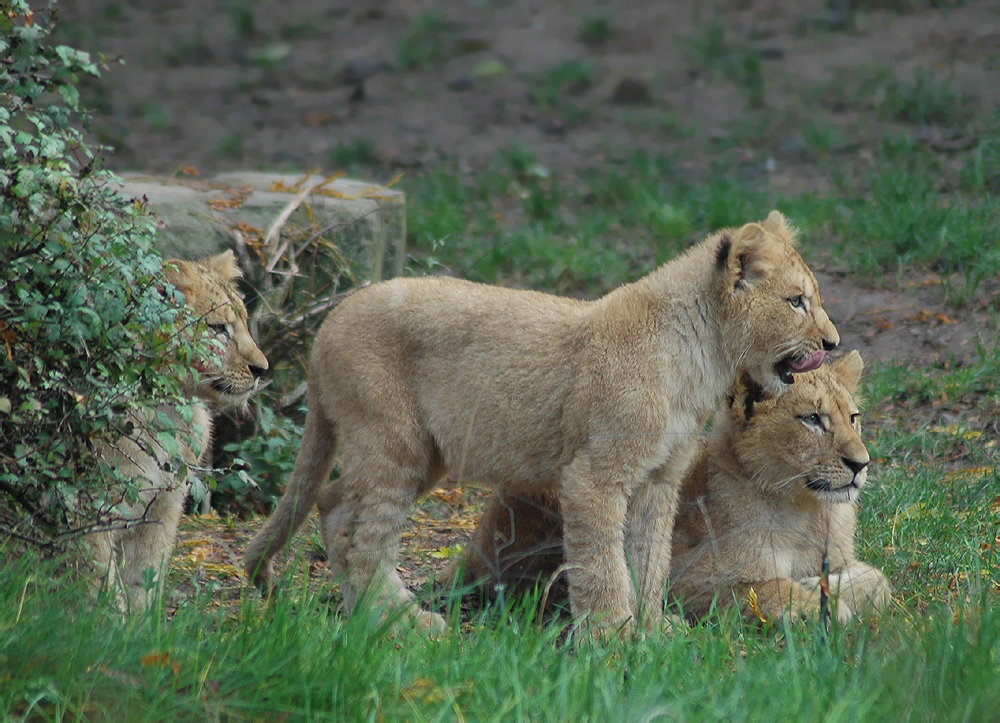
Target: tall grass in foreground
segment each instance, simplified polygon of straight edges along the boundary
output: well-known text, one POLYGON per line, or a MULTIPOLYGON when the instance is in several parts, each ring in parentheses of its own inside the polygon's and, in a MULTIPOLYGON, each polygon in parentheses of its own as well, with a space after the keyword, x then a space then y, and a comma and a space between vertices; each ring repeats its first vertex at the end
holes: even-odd
POLYGON ((537 624, 537 599, 490 608, 461 623, 455 606, 449 608, 450 631, 438 641, 380 622, 375 612, 362 610, 348 619, 332 612, 323 591, 290 588, 266 605, 250 589, 236 608, 218 607, 209 593, 185 602, 169 621, 161 608, 124 623, 105 601, 95 605, 80 585, 52 583, 49 566, 5 559, 0 570, 0 720, 336 720, 340 721, 679 720, 837 720, 976 721, 994 718, 1000 702, 1000 520, 991 446, 968 449, 965 427, 941 428, 928 413, 936 403, 998 405, 1000 358, 987 352, 979 364, 955 374, 876 366, 868 381, 867 437, 875 463, 859 521, 859 555, 886 570, 895 589, 895 606, 883 620, 823 632, 817 621, 788 630, 783 623, 757 624, 729 614, 710 618, 693 629, 603 645, 566 636, 566 619, 537 624), (912 398, 915 407, 904 418, 885 410, 912 398), (946 469, 932 459, 961 460, 946 469))
POLYGON ((655 633, 643 640, 609 645, 560 643, 560 625, 536 626, 526 605, 501 616, 487 615, 435 642, 409 631, 396 634, 363 613, 346 620, 325 613, 326 605, 311 593, 294 594, 267 607, 248 599, 234 616, 211 610, 207 598, 183 606, 169 623, 157 612, 126 624, 79 598, 80 590, 66 587, 56 592, 37 584, 38 568, 6 565, 0 588, 0 713, 4 720, 339 720, 343 721, 416 720, 763 720, 985 720, 994 715, 1000 699, 997 670, 1000 613, 975 599, 956 615, 949 609, 932 609, 912 622, 899 613, 879 627, 854 626, 822 636, 817 625, 787 630, 780 624, 762 628, 727 616, 670 637, 655 633))

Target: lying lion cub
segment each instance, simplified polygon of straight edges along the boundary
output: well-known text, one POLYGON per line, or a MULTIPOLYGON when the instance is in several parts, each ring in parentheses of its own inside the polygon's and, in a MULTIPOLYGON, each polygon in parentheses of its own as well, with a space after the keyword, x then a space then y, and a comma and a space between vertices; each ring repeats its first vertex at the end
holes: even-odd
MULTIPOLYGON (((829 559, 831 604, 842 624, 858 613, 882 611, 890 601, 890 588, 882 572, 855 559, 854 537, 857 494, 866 481, 869 455, 860 437, 856 393, 863 365, 860 355, 855 351, 819 369, 799 375, 792 389, 777 398, 762 398, 760 388, 746 377, 734 384, 706 444, 683 480, 678 514, 673 531, 670 594, 691 618, 706 615, 714 599, 722 608, 735 602, 745 606, 751 587, 762 611, 776 616, 789 609, 795 617, 817 618, 820 604, 819 583, 824 551, 829 559)), ((438 579, 447 585, 467 579, 522 588, 553 574, 561 562, 559 509, 554 498, 533 497, 490 499, 471 543, 438 579)))
POLYGON ((669 568, 669 544, 681 475, 694 455, 699 427, 741 368, 772 394, 785 391, 796 373, 816 368, 840 339, 823 308, 816 281, 793 246, 794 233, 776 210, 764 221, 716 233, 651 274, 591 302, 441 278, 400 278, 359 290, 333 310, 319 332, 312 351, 307 416, 301 449, 286 491, 274 513, 248 546, 244 565, 254 581, 265 590, 271 583, 270 562, 317 503, 324 542, 334 571, 346 573, 343 604, 349 609, 363 590, 404 610, 423 628, 434 633, 445 627, 441 616, 418 609, 394 567, 408 508, 451 470, 462 476, 479 475, 502 491, 555 491, 562 509, 572 611, 603 626, 634 625, 641 609, 661 611, 663 584, 669 568), (330 475, 339 443, 342 477, 319 491, 330 475))
POLYGON ((222 254, 192 262, 174 260, 165 262, 165 279, 183 293, 186 302, 204 320, 220 349, 221 366, 208 359, 200 364, 198 381, 184 369, 179 370, 183 393, 191 398, 188 405, 161 404, 149 418, 130 411, 121 426, 134 431, 101 452, 105 458, 127 476, 144 478, 139 501, 126 506, 130 515, 145 522, 126 529, 94 534, 89 537, 95 578, 119 590, 119 603, 127 610, 142 610, 148 602, 143 573, 150 567, 161 579, 174 546, 179 521, 190 485, 186 473, 178 474, 175 459, 157 440, 157 432, 167 431, 176 437, 185 467, 198 467, 208 449, 212 422, 206 403, 220 408, 245 406, 269 363, 254 341, 247 327, 247 312, 233 282, 240 274, 231 250, 222 254), (167 430, 155 417, 160 412, 170 419, 175 429, 167 430))

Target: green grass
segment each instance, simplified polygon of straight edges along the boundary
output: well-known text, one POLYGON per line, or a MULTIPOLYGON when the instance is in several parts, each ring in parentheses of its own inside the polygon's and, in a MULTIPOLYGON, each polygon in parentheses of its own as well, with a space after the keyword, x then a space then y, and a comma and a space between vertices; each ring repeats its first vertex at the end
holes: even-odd
POLYGON ((682 48, 694 74, 701 74, 724 79, 734 84, 744 97, 748 108, 760 108, 764 106, 766 92, 762 61, 759 53, 743 41, 735 38, 727 31, 721 20, 717 19, 698 27, 693 35, 683 41, 682 48))
POLYGON ((221 134, 217 142, 214 152, 217 156, 236 161, 244 159, 246 138, 244 132, 239 130, 233 130, 221 134))
POLYGON ((490 282, 506 279, 549 290, 602 293, 621 282, 648 271, 713 230, 764 217, 771 208, 781 208, 803 231, 803 249, 822 248, 824 254, 868 278, 905 268, 921 268, 949 276, 951 302, 961 305, 980 289, 984 280, 1000 274, 1000 202, 995 192, 1000 183, 1000 122, 988 119, 975 145, 951 157, 941 156, 921 142, 913 131, 887 131, 874 149, 872 166, 858 165, 831 153, 843 139, 834 127, 813 122, 801 125, 808 147, 825 163, 836 186, 830 194, 773 192, 738 165, 719 159, 707 172, 694 176, 679 171, 680 158, 639 151, 567 177, 548 172, 525 147, 510 146, 498 155, 488 172, 465 178, 447 163, 403 182, 408 196, 408 240, 419 271, 419 258, 434 246, 434 260, 462 276, 490 282))
MULTIPOLYGON (((999 701, 1000 617, 996 608, 997 554, 982 555, 981 546, 995 543, 996 521, 981 509, 989 491, 977 488, 946 501, 938 499, 941 478, 933 473, 898 475, 885 466, 868 494, 862 524, 863 554, 874 563, 891 563, 898 597, 906 606, 878 624, 856 623, 823 636, 819 626, 755 625, 727 615, 670 637, 656 632, 641 640, 599 644, 565 637, 562 624, 537 625, 533 598, 505 609, 489 609, 461 625, 453 608, 449 633, 434 642, 406 629, 395 630, 363 610, 347 619, 329 611, 328 602, 308 590, 292 588, 266 605, 249 591, 234 611, 214 607, 210 588, 182 606, 168 622, 160 609, 126 622, 90 602, 79 585, 41 583, 51 571, 46 566, 7 562, 0 577, 0 714, 7 720, 366 720, 734 720, 857 720, 859 716, 891 720, 984 720, 992 716, 999 701)), ((909 448, 913 441, 889 432, 873 448, 885 452, 909 448)), ((886 373, 874 383, 891 386, 899 382, 886 373)))
POLYGON ((239 41, 244 41, 255 36, 257 32, 257 22, 255 12, 250 3, 240 0, 230 0, 225 7, 229 14, 232 26, 233 38, 239 41))
POLYGON ((951 127, 965 124, 974 116, 975 110, 973 97, 953 85, 950 78, 940 76, 924 68, 918 68, 912 75, 900 77, 893 68, 881 65, 864 66, 839 69, 827 85, 814 90, 817 99, 836 110, 855 108, 871 111, 881 120, 917 125, 937 125, 951 127))
POLYGON ((133 113, 142 117, 151 129, 158 131, 166 131, 171 127, 173 120, 170 111, 164 107, 153 98, 137 100, 133 105, 133 113))
POLYGON ((535 107, 544 112, 548 111, 557 113, 569 127, 587 118, 590 112, 588 108, 581 105, 576 98, 592 88, 597 70, 593 62, 587 59, 563 61, 532 77, 529 96, 535 107))
POLYGON ((361 138, 350 142, 339 141, 329 152, 329 161, 335 168, 339 169, 373 163, 376 159, 375 154, 375 143, 369 138, 361 138))
POLYGON ((940 429, 934 419, 940 410, 978 410, 983 416, 1000 407, 1000 356, 994 352, 962 370, 920 370, 897 365, 876 366, 865 381, 867 438, 875 462, 859 520, 859 555, 889 572, 898 605, 879 623, 857 622, 824 635, 818 623, 787 630, 781 623, 760 626, 728 613, 671 637, 654 632, 639 640, 601 644, 566 636, 566 619, 537 624, 537 598, 486 609, 461 623, 457 607, 447 607, 450 631, 440 640, 431 640, 362 609, 348 619, 333 612, 324 594, 293 582, 266 605, 249 589, 235 607, 218 607, 210 585, 184 603, 168 621, 159 609, 125 622, 109 611, 106 599, 95 605, 78 583, 54 579, 52 566, 0 556, 0 717, 6 720, 470 720, 825 720, 973 721, 991 719, 1000 701, 1000 552, 996 473, 987 429, 940 429))
POLYGON ((598 45, 607 41, 614 35, 614 29, 611 18, 606 12, 590 12, 583 15, 580 20, 577 32, 577 38, 583 43, 598 45))
POLYGON ((438 10, 434 9, 422 13, 414 19, 397 45, 397 64, 399 68, 406 70, 414 69, 433 70, 448 59, 448 51, 447 38, 449 27, 444 15, 438 10))

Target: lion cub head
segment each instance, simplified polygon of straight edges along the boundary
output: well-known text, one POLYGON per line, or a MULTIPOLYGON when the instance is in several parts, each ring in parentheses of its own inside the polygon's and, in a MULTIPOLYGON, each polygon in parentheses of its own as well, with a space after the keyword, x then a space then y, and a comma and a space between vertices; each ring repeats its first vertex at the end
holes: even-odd
POLYGON ((247 324, 247 311, 233 280, 241 276, 231 250, 221 254, 196 261, 169 260, 165 265, 165 279, 183 293, 186 302, 207 326, 214 350, 218 353, 197 363, 198 381, 191 387, 186 387, 186 391, 221 408, 245 406, 249 398, 260 386, 262 376, 268 368, 268 361, 251 336, 247 324))
POLYGON ((818 368, 828 352, 839 344, 839 334, 824 310, 816 280, 795 248, 796 233, 779 211, 772 211, 766 220, 719 233, 716 262, 720 271, 721 295, 728 305, 722 343, 741 349, 744 355, 741 365, 768 393, 780 394, 794 382, 793 375, 818 368))
POLYGON ((856 350, 815 370, 797 376, 795 384, 779 398, 765 398, 760 387, 745 376, 730 390, 728 419, 721 422, 737 433, 724 435, 747 480, 765 494, 793 498, 799 495, 814 496, 824 503, 841 503, 855 501, 867 480, 868 451, 861 439, 857 391, 863 368, 862 358, 856 350))

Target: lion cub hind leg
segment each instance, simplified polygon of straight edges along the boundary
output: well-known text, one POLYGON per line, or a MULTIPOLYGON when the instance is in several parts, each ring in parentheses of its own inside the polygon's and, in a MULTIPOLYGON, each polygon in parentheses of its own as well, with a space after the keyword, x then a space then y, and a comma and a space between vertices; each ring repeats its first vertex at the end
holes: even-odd
POLYGON ((491 594, 504 590, 517 593, 527 592, 536 586, 548 582, 563 563, 562 519, 555 491, 535 489, 529 493, 497 491, 487 502, 473 536, 463 549, 435 579, 439 586, 465 588, 491 594))
POLYGON ((396 610, 420 629, 432 635, 438 635, 446 629, 444 617, 419 608, 413 594, 398 575, 395 566, 407 513, 416 500, 418 492, 430 487, 432 450, 429 444, 424 446, 426 454, 414 453, 415 446, 387 444, 365 456, 362 474, 355 462, 358 446, 344 442, 344 475, 323 490, 317 501, 321 518, 321 531, 333 574, 343 576, 343 606, 348 614, 361 599, 396 610))

